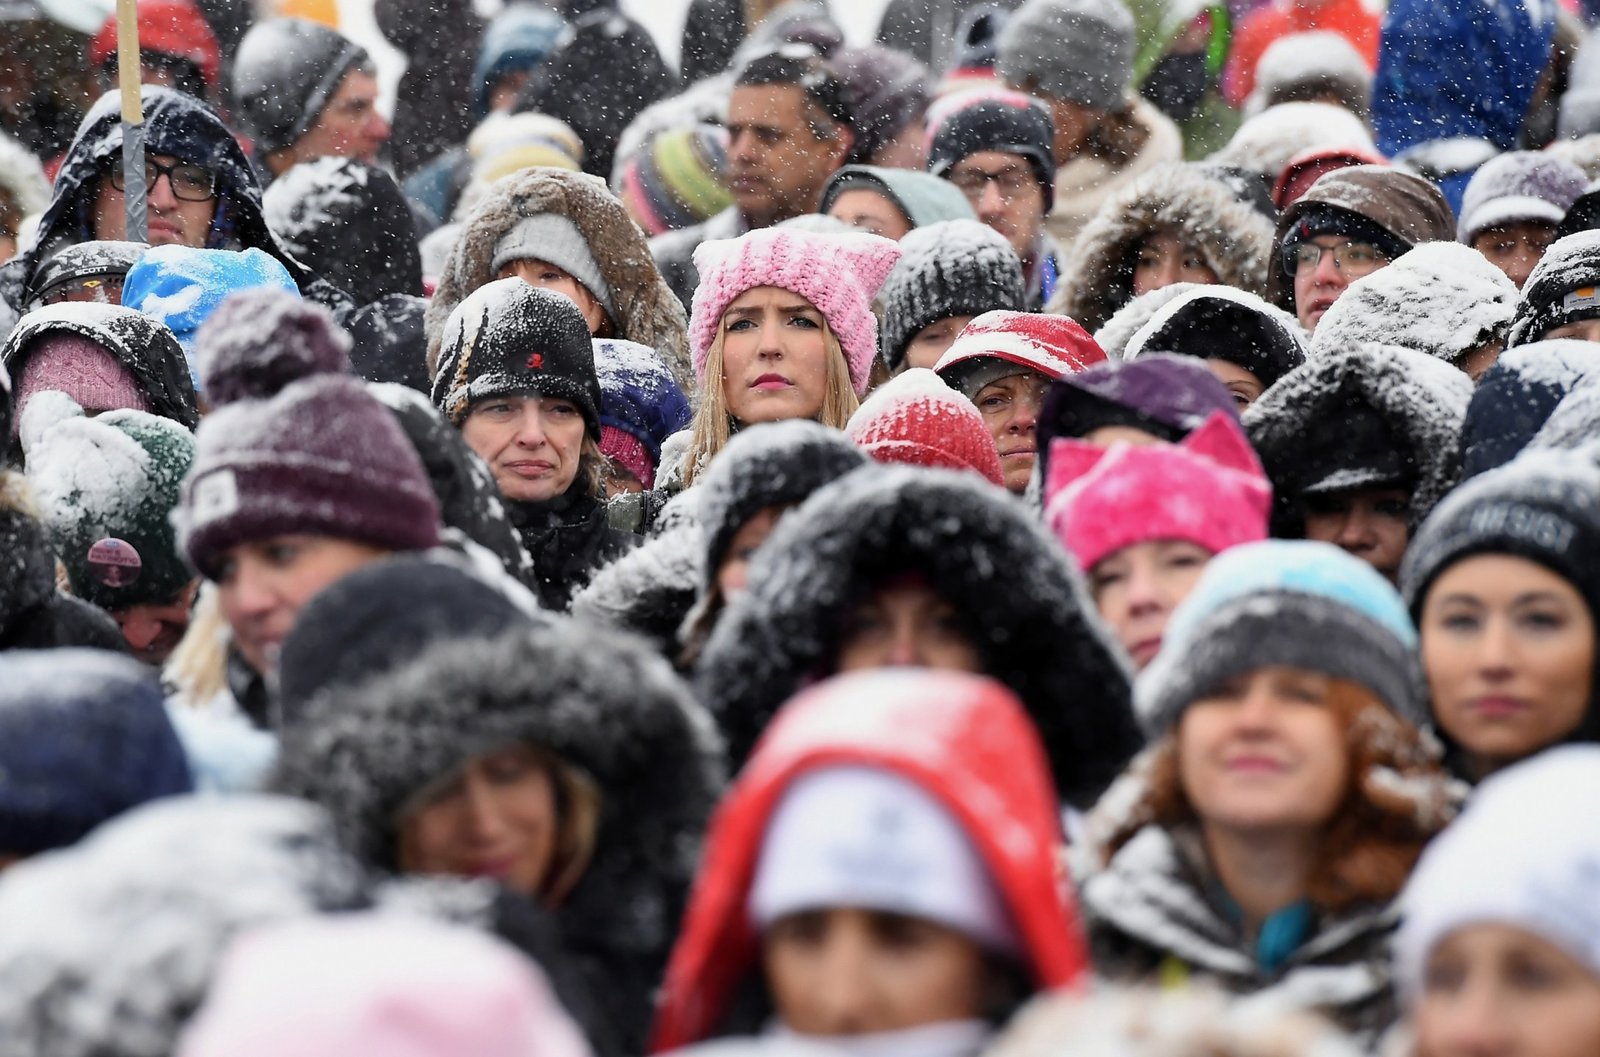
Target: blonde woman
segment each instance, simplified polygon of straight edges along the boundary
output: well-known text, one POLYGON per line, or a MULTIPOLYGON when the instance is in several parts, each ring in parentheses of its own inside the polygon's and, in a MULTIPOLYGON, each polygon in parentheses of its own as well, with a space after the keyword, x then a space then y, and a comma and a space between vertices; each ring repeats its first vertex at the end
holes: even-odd
POLYGON ((871 309, 873 297, 901 253, 894 241, 866 234, 822 235, 788 229, 760 229, 736 239, 703 243, 694 254, 701 281, 694 298, 689 332, 700 393, 687 451, 681 463, 683 485, 691 486, 739 428, 759 422, 808 419, 842 430, 867 388, 877 345, 877 323, 871 309))

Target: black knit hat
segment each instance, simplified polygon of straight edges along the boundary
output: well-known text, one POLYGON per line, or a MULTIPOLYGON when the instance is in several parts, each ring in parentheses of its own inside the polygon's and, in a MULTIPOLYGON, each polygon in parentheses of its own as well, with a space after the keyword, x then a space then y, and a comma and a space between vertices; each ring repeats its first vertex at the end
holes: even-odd
POLYGON ((595 368, 591 335, 583 316, 571 301, 513 277, 492 282, 473 292, 452 311, 446 323, 432 390, 433 403, 459 426, 474 403, 492 396, 531 395, 569 399, 578 405, 590 435, 597 443, 601 435, 601 392, 595 368))
POLYGON ((1294 254, 1299 243, 1326 235, 1342 236, 1356 242, 1370 243, 1392 261, 1411 249, 1410 244, 1375 221, 1352 211, 1329 204, 1312 202, 1305 205, 1295 223, 1282 236, 1280 248, 1283 266, 1287 274, 1292 277, 1295 272, 1294 254))
POLYGON ((302 18, 279 18, 258 23, 243 37, 233 63, 232 90, 242 119, 263 154, 290 146, 314 125, 347 72, 354 67, 371 65, 369 55, 360 45, 318 22, 302 18))
POLYGON ((879 326, 879 355, 892 373, 904 364, 907 345, 919 331, 937 321, 956 316, 977 316, 993 310, 1026 311, 1026 295, 1021 263, 1008 241, 988 226, 971 219, 938 222, 912 231, 900 241, 901 257, 878 292, 883 314, 879 326))
POLYGON ((1523 289, 1507 342, 1509 348, 1541 340, 1549 330, 1571 323, 1600 317, 1600 230, 1588 230, 1564 237, 1551 244, 1531 273, 1523 289))
POLYGON ((1160 311, 1130 342, 1129 355, 1150 352, 1169 352, 1207 359, 1218 358, 1251 372, 1266 388, 1306 360, 1306 349, 1294 321, 1281 311, 1248 293, 1225 287, 1205 286, 1181 296, 1160 311))
POLYGON ((977 152, 994 151, 1025 156, 1042 186, 1046 203, 1054 201, 1055 158, 1053 120, 1043 105, 1019 93, 997 88, 979 88, 953 94, 929 109, 930 137, 928 171, 938 176, 947 176, 950 170, 963 159, 977 152))

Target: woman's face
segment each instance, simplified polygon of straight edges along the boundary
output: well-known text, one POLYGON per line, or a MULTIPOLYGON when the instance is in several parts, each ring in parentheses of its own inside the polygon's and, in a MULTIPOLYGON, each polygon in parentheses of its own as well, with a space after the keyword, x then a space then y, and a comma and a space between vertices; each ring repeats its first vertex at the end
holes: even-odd
POLYGON ((1426 597, 1421 618, 1421 653, 1438 726, 1464 753, 1469 770, 1479 778, 1562 740, 1579 726, 1588 712, 1594 674, 1595 627, 1585 602, 1571 584, 1540 564, 1507 555, 1478 555, 1454 564, 1438 577, 1426 597))
POLYGON ((835 908, 796 913, 776 921, 762 938, 763 962, 774 1005, 785 1026, 800 1035, 841 1036, 896 1031, 982 1016, 988 966, 982 951, 964 935, 924 919, 877 911, 835 908))
POLYGON ((568 400, 532 395, 493 397, 474 403, 461 425, 463 440, 489 465, 502 494, 507 500, 534 502, 551 499, 565 493, 576 478, 579 469, 586 426, 578 405, 568 400))
POLYGON ((1541 937, 1509 925, 1486 923, 1461 928, 1441 940, 1428 955, 1421 994, 1414 1013, 1418 1057, 1589 1057, 1600 1052, 1600 978, 1560 948, 1541 937))
POLYGON ((521 259, 507 262, 500 268, 497 278, 520 277, 531 286, 564 296, 575 304, 583 316, 591 334, 598 334, 607 318, 601 302, 571 274, 551 263, 532 259, 521 259))
POLYGON ((1333 681, 1325 675, 1295 668, 1268 666, 1229 680, 1187 707, 1178 725, 1179 770, 1184 793, 1205 825, 1240 832, 1289 832, 1318 830, 1330 820, 1345 796, 1349 779, 1343 720, 1327 702, 1333 681))
POLYGON ((974 397, 974 401, 996 443, 1007 490, 1019 494, 1026 490, 1037 458, 1037 421, 1050 380, 1038 372, 1024 370, 1017 374, 1001 378, 983 387, 974 397))
POLYGON ((536 749, 519 744, 478 756, 403 819, 399 837, 399 868, 406 873, 491 878, 524 895, 540 894, 554 859, 559 827, 556 780, 536 749))
POLYGON ((1208 357, 1205 362, 1212 374, 1220 380, 1229 391, 1236 405, 1241 411, 1253 404, 1264 393, 1265 387, 1254 373, 1230 361, 1217 357, 1208 357))
POLYGON ((1165 626, 1174 608, 1192 591, 1212 553, 1193 542, 1178 540, 1154 540, 1130 545, 1104 558, 1089 571, 1089 583, 1101 616, 1106 620, 1138 669, 1144 668, 1160 649, 1165 626))
POLYGON ((913 229, 910 221, 894 202, 878 191, 865 188, 856 188, 840 192, 830 207, 828 215, 863 231, 898 241, 913 229))
POLYGON ((743 293, 731 303, 720 321, 723 333, 723 388, 728 411, 736 421, 746 424, 793 419, 814 419, 822 412, 827 390, 827 347, 822 314, 800 295, 775 287, 757 287, 743 293))
POLYGON ((980 658, 962 626, 955 608, 924 583, 907 580, 884 585, 862 602, 847 618, 836 671, 842 672, 901 666, 910 666, 981 673, 980 658))
POLYGON ((1220 279, 1199 250, 1182 242, 1176 232, 1169 230, 1158 230, 1144 239, 1135 255, 1132 280, 1133 293, 1135 297, 1181 282, 1215 285, 1220 279))
POLYGON ((906 352, 902 370, 917 367, 932 369, 965 327, 975 317, 969 316, 954 316, 938 320, 922 328, 912 336, 906 346, 906 352))
POLYGON ((733 536, 723 560, 717 571, 716 582, 720 594, 725 603, 743 594, 747 588, 748 566, 756 551, 771 533, 788 507, 764 507, 745 522, 733 536))
POLYGON ((282 645, 292 629, 299 611, 310 599, 342 577, 386 556, 389 551, 367 544, 333 537, 303 534, 288 534, 236 545, 226 552, 217 576, 218 599, 222 614, 232 630, 233 642, 248 664, 261 676, 275 673, 282 645))

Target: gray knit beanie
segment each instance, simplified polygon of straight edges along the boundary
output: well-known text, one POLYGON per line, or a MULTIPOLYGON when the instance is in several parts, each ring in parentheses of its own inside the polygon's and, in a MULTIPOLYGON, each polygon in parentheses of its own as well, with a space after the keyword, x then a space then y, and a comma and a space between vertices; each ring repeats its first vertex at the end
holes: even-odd
POLYGON ((592 249, 575 223, 568 217, 551 212, 526 217, 502 234, 496 245, 490 269, 497 273, 503 264, 517 260, 530 259, 544 261, 565 271, 586 288, 600 302, 610 319, 618 318, 613 295, 603 276, 592 249))
POLYGON ((879 353, 889 370, 898 371, 905 359, 907 345, 920 330, 938 321, 955 316, 977 316, 993 310, 1024 311, 1026 297, 1020 261, 1008 240, 977 220, 952 220, 917 228, 900 241, 902 255, 878 294, 883 310, 879 328, 879 353))
POLYGON ((1134 54, 1134 21, 1121 0, 1028 0, 1010 19, 999 37, 997 71, 1006 84, 1049 97, 1074 102, 1096 110, 1116 110, 1131 90, 1134 54))

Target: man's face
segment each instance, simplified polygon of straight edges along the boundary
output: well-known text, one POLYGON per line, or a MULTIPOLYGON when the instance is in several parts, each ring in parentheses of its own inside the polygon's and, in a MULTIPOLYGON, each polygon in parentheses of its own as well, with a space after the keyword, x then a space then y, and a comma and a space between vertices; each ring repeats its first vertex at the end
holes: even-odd
POLYGON ((1399 569, 1409 542, 1408 520, 1410 493, 1406 488, 1378 487, 1343 492, 1309 495, 1303 498, 1305 538, 1334 544, 1371 565, 1392 582, 1397 581, 1399 569))
POLYGON ((145 603, 114 611, 111 615, 116 619, 130 649, 141 662, 158 667, 164 663, 181 640, 189 625, 194 596, 198 583, 196 579, 186 585, 175 598, 166 603, 145 603))
POLYGON ((737 206, 752 227, 763 227, 815 210, 827 178, 845 163, 852 142, 848 130, 832 124, 809 100, 801 87, 790 85, 759 85, 734 88, 728 107, 729 146, 727 155, 729 184, 737 206))
MULTIPOLYGON (((203 249, 214 218, 217 201, 214 190, 207 191, 208 186, 214 187, 214 175, 202 166, 182 162, 173 156, 156 154, 146 157, 146 177, 148 240, 150 245, 180 245, 203 249)), ((103 173, 97 180, 93 222, 94 238, 100 240, 126 240, 125 193, 115 185, 122 181, 119 157, 113 161, 114 171, 103 173)))
POLYGON ((311 127, 284 152, 275 152, 272 163, 275 171, 280 172, 297 163, 327 156, 349 157, 371 164, 376 163, 379 152, 390 136, 391 127, 377 108, 378 84, 372 75, 354 68, 346 74, 311 127))
POLYGON ((1024 263, 1031 263, 1035 257, 1049 204, 1046 200, 1044 190, 1027 158, 1023 155, 991 151, 982 151, 964 157, 948 171, 946 178, 964 193, 980 221, 1007 239, 1024 263))
POLYGON ((1319 235, 1300 244, 1291 266, 1297 319, 1308 332, 1313 331, 1325 313, 1353 281, 1390 264, 1390 259, 1374 246, 1338 235, 1319 235))

